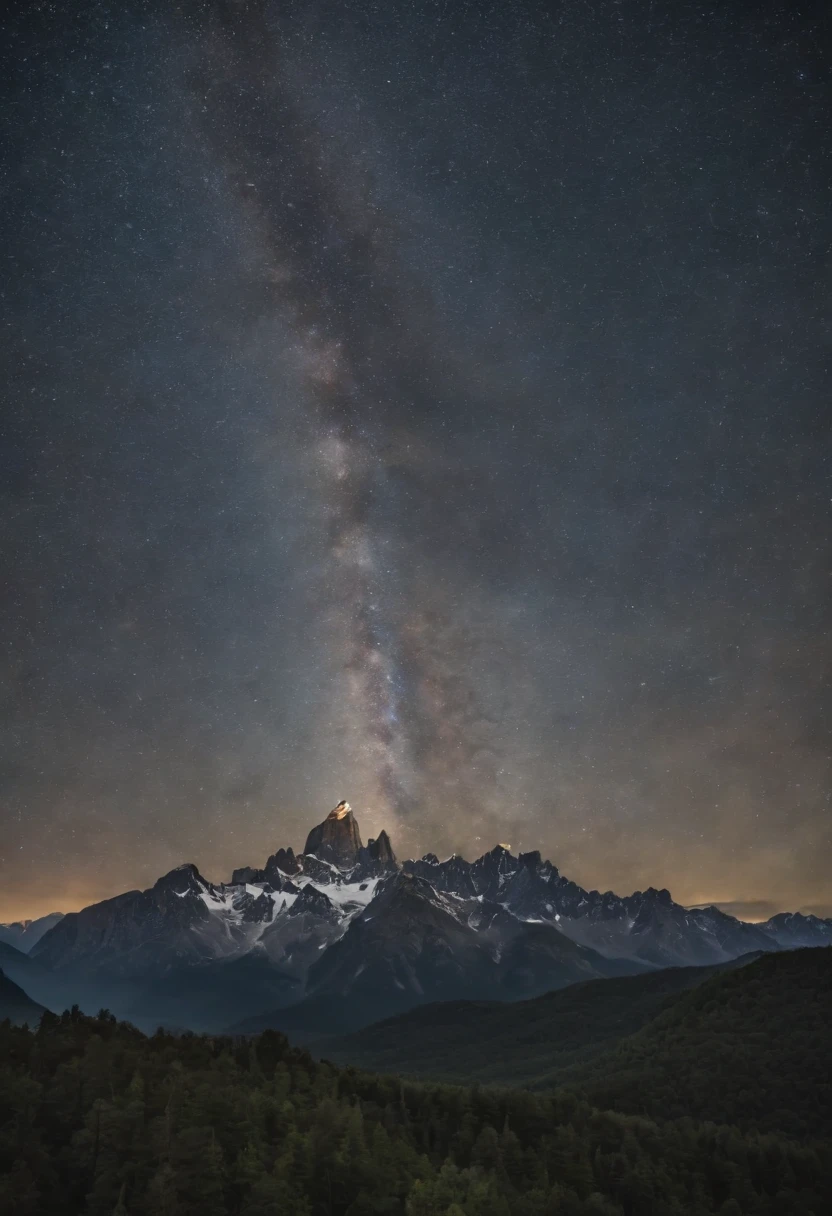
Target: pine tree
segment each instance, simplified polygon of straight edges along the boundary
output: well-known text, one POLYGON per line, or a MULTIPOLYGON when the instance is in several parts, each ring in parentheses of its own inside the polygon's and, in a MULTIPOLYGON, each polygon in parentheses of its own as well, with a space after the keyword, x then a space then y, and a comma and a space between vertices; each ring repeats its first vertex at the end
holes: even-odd
POLYGON ((129 1216, 128 1210, 125 1202, 126 1196, 126 1183, 123 1183, 121 1187, 118 1199, 115 1208, 113 1209, 112 1216, 129 1216))
POLYGON ((172 1146, 170 1163, 173 1170, 174 1184, 180 1211, 185 1216, 225 1216, 226 1210, 223 1188, 223 1158, 212 1128, 188 1127, 178 1133, 172 1146))
POLYGON ((180 1216, 181 1210, 177 1195, 175 1173, 169 1162, 164 1162, 151 1180, 147 1193, 148 1199, 147 1206, 154 1216, 180 1216))

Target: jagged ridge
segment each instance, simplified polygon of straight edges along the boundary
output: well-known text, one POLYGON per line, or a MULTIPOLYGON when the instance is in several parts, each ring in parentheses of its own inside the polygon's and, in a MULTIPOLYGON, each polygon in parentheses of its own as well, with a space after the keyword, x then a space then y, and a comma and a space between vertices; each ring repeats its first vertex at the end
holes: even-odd
POLYGON ((582 889, 536 851, 515 856, 502 844, 471 863, 457 855, 441 862, 434 853, 399 865, 386 831, 363 844, 354 812, 344 799, 309 834, 303 854, 279 847, 261 867, 235 868, 230 883, 211 883, 192 865, 179 866, 146 891, 133 891, 64 917, 32 948, 31 957, 54 974, 127 984, 113 999, 122 1011, 218 1030, 228 1023, 229 993, 210 995, 218 985, 229 985, 228 965, 248 959, 251 965, 235 971, 240 1025, 270 1009, 271 1024, 321 1024, 336 1017, 359 1024, 428 1000, 472 995, 510 999, 530 996, 582 979, 676 965, 711 965, 752 952, 832 942, 832 922, 789 913, 760 926, 743 923, 713 907, 689 910, 674 902, 669 892, 653 888, 624 897, 582 889), (275 999, 297 1010, 274 1018, 275 999), (201 994, 189 1009, 188 991, 201 994))

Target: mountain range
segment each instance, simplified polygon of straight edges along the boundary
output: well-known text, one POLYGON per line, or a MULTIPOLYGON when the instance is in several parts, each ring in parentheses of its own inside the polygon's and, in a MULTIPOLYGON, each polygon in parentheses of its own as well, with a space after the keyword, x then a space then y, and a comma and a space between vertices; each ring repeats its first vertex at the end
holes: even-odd
POLYGON ((208 1031, 281 1029, 300 1039, 350 1031, 432 1001, 527 999, 581 981, 640 974, 670 967, 704 967, 723 964, 744 955, 832 943, 832 920, 784 913, 763 924, 745 923, 713 907, 690 910, 673 901, 669 891, 652 888, 626 897, 582 889, 536 851, 515 856, 501 844, 471 863, 456 854, 443 861, 433 854, 399 863, 386 831, 364 844, 352 808, 343 800, 310 832, 302 853, 280 847, 261 866, 235 868, 229 881, 211 882, 192 863, 177 867, 145 891, 134 890, 61 917, 24 953, 0 941, 0 967, 33 998, 52 1008, 75 1002, 88 1009, 105 1005, 142 1026, 166 1025, 208 1031))
POLYGON ((0 923, 0 942, 4 942, 26 953, 33 947, 48 930, 62 918, 63 914, 59 912, 55 912, 36 919, 23 920, 10 923, 0 923))

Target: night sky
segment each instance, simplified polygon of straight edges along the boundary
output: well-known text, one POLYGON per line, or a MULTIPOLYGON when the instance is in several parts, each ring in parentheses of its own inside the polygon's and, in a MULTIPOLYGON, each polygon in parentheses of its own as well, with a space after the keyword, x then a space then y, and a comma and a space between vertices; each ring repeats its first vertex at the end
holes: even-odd
POLYGON ((824 3, 563 2, 87 3, 20 4, 3 20, 1 551, 0 920, 71 908, 143 885, 185 860, 217 880, 304 836, 342 798, 350 799, 365 837, 387 827, 399 855, 537 848, 582 884, 621 891, 667 885, 680 902, 719 900, 752 917, 797 907, 832 913, 830 480, 830 30, 824 3))

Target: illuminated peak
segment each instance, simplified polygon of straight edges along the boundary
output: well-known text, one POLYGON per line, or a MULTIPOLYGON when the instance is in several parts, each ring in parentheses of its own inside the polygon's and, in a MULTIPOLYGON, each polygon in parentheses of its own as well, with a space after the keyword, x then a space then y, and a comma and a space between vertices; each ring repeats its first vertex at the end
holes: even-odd
POLYGON ((363 847, 358 826, 350 806, 346 800, 342 800, 327 816, 323 822, 312 829, 307 839, 303 854, 314 854, 321 860, 326 861, 343 869, 351 868, 357 863, 359 850, 363 847))

